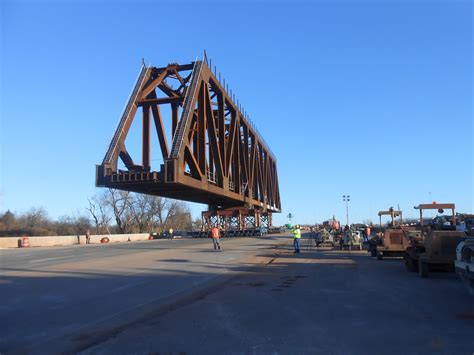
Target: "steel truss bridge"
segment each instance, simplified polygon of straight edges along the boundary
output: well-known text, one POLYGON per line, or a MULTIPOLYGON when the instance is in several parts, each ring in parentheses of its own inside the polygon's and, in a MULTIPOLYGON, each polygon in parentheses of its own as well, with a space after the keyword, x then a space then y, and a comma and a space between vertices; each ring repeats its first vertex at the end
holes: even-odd
MULTIPOLYGON (((247 220, 249 216, 259 216, 253 221, 254 227, 260 227, 260 216, 264 225, 271 225, 271 213, 281 211, 276 158, 251 122, 236 102, 235 97, 212 71, 206 59, 186 64, 170 64, 165 67, 142 66, 136 82, 102 163, 96 166, 96 186, 100 186, 206 204, 210 207, 203 215, 208 225, 219 224, 224 227, 233 223, 230 219, 247 220), (141 160, 137 162, 127 151, 126 139, 133 121, 139 116, 141 110, 141 160), (159 151, 161 163, 158 170, 151 169, 151 121, 158 139, 159 147, 153 148, 153 154, 159 151), (229 216, 228 222, 221 216, 229 216)), ((245 225, 240 222, 240 228, 245 225)))

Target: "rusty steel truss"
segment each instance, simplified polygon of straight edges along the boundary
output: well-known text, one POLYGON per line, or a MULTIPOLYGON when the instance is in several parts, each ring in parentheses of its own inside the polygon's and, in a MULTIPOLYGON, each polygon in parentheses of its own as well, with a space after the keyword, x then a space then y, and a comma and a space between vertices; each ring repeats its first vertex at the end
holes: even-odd
POLYGON ((232 96, 209 67, 206 60, 183 65, 173 64, 160 68, 143 65, 102 164, 96 166, 96 185, 106 187, 207 204, 212 211, 240 207, 269 213, 280 212, 281 208, 276 161, 275 157, 254 127, 243 113, 232 96), (134 119, 140 116, 141 111, 142 146, 140 163, 133 159, 126 146, 126 138, 134 119), (151 147, 152 121, 160 147, 151 147), (158 169, 152 168, 151 151, 156 154, 161 162, 158 169))

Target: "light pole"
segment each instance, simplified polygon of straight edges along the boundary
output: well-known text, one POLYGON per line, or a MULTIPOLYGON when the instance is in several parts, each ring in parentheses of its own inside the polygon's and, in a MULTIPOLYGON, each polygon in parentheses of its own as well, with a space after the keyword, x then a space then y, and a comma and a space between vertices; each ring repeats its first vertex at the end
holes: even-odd
POLYGON ((348 203, 350 200, 350 195, 343 195, 343 201, 345 202, 346 206, 346 225, 349 226, 349 220, 348 207, 348 203))

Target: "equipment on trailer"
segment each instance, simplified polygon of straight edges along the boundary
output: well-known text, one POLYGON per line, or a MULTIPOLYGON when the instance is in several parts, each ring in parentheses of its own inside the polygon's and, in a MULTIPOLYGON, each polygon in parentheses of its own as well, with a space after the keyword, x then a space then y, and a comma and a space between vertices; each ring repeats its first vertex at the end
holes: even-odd
POLYGON ((455 271, 461 278, 461 279, 468 289, 470 293, 474 295, 474 238, 470 237, 459 243, 456 249, 455 271))
POLYGON ((382 227, 382 216, 387 215, 391 216, 391 228, 389 228, 384 231, 377 244, 373 243, 368 245, 372 248, 370 251, 372 256, 376 256, 378 260, 381 260, 385 257, 403 257, 408 246, 409 242, 407 234, 403 227, 402 211, 395 211, 392 207, 386 211, 379 211, 378 214, 380 221, 380 227, 382 227), (398 228, 395 222, 396 217, 400 218, 398 228))
POLYGON ((467 237, 463 231, 456 231, 455 203, 444 203, 442 204, 433 203, 429 204, 421 204, 413 208, 420 210, 421 239, 410 238, 410 244, 406 250, 404 258, 407 269, 411 271, 418 271, 421 277, 428 277, 429 272, 434 271, 454 271, 454 261, 456 258, 456 246, 467 237), (423 226, 423 210, 434 210, 442 214, 446 208, 452 211, 451 220, 448 225, 444 225, 436 224, 428 226, 423 226))
POLYGON ((354 249, 353 248, 357 249, 362 250, 363 240, 362 234, 361 231, 355 231, 349 230, 344 232, 342 239, 341 250, 342 250, 347 247, 350 250, 354 249))
POLYGON ((467 236, 472 236, 474 237, 474 214, 456 213, 457 230, 461 230, 466 232, 467 236))
POLYGON ((325 232, 322 236, 322 246, 329 247, 334 247, 335 245, 334 237, 333 233, 330 232, 326 230, 324 230, 325 232))

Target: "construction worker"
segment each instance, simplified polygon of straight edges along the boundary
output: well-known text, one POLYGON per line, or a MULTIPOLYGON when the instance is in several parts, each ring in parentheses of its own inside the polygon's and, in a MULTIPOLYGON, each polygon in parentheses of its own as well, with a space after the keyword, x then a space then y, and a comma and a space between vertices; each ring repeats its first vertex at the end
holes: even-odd
POLYGON ((294 249, 295 249, 294 253, 300 253, 300 246, 301 232, 300 227, 299 225, 295 225, 295 228, 293 229, 294 241, 294 249))
POLYGON ((90 233, 89 229, 87 229, 86 234, 86 244, 90 244, 90 233))
POLYGON ((344 249, 344 245, 346 244, 350 245, 350 238, 351 234, 350 229, 348 225, 346 225, 341 236, 340 243, 340 250, 342 250, 344 249))
POLYGON ((173 236, 174 231, 173 228, 169 228, 168 235, 168 239, 171 239, 169 240, 173 239, 174 234, 173 236))
POLYGON ((371 233, 371 229, 369 225, 367 225, 365 229, 366 237, 367 238, 366 240, 367 242, 370 238, 371 233))
POLYGON ((214 250, 221 250, 221 247, 219 241, 220 237, 220 233, 219 229, 215 226, 211 229, 210 234, 211 239, 212 237, 214 248, 214 250))

